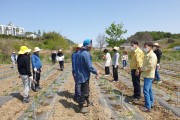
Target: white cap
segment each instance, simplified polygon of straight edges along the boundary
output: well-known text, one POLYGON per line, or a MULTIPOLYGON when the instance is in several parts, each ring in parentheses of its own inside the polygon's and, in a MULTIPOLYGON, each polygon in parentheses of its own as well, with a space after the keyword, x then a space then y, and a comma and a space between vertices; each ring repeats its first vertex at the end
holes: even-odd
POLYGON ((118 51, 119 49, 119 47, 115 46, 113 49, 118 51))
POLYGON ((38 47, 35 47, 34 50, 34 52, 37 52, 43 50, 38 47))

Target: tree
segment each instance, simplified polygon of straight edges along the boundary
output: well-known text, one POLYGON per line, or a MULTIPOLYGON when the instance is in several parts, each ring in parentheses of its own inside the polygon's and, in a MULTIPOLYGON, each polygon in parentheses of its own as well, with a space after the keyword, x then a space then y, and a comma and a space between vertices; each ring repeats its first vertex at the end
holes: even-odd
POLYGON ((121 36, 127 32, 127 30, 123 30, 123 24, 122 23, 120 24, 115 24, 115 22, 114 22, 107 28, 106 29, 105 33, 106 31, 106 33, 109 37, 106 38, 106 42, 109 44, 107 45, 111 47, 116 46, 120 46, 120 44, 124 43, 121 41, 124 41, 124 38, 121 36))
POLYGON ((106 39, 105 34, 101 34, 99 33, 96 40, 97 44, 97 45, 100 49, 100 51, 101 51, 103 47, 106 43, 106 39))

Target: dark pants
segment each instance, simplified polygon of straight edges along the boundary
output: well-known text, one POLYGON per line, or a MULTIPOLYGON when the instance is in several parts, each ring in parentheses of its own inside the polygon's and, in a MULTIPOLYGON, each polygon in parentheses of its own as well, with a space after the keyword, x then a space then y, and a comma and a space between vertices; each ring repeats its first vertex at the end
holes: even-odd
POLYGON ((113 67, 113 75, 114 81, 118 81, 118 66, 115 68, 114 64, 113 67))
POLYGON ((37 69, 36 73, 33 69, 33 77, 36 81, 35 88, 39 87, 40 85, 40 80, 41 70, 39 69, 37 69))
POLYGON ((158 68, 156 66, 155 75, 155 80, 160 81, 160 77, 158 68))
POLYGON ((65 69, 64 68, 64 61, 59 61, 60 69, 61 70, 65 69))
POLYGON ((138 100, 141 96, 141 92, 140 79, 140 75, 138 76, 135 75, 136 71, 136 69, 132 69, 134 70, 131 70, 132 82, 133 82, 134 92, 133 98, 134 96, 134 98, 138 98, 138 100))
POLYGON ((123 68, 127 66, 127 61, 125 60, 123 60, 123 68))
POLYGON ((55 59, 52 59, 52 63, 53 65, 57 62, 56 61, 55 59))
POLYGON ((80 98, 79 105, 83 105, 85 102, 86 101, 90 100, 89 99, 89 90, 90 92, 89 85, 89 81, 88 79, 85 83, 81 83, 80 86, 81 90, 81 94, 80 98))
POLYGON ((106 66, 105 69, 105 75, 109 75, 110 74, 110 70, 108 66, 106 66))
POLYGON ((74 78, 75 84, 75 90, 74 99, 75 101, 79 101, 81 94, 81 86, 80 88, 81 85, 77 82, 76 81, 73 71, 72 73, 74 78))

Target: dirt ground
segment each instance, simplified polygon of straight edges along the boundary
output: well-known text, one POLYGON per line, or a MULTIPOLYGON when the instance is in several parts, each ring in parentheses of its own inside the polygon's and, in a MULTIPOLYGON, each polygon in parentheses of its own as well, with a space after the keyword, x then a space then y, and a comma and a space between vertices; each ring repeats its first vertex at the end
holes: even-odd
POLYGON ((89 106, 89 113, 86 114, 78 113, 78 105, 77 103, 73 101, 74 89, 74 82, 72 76, 71 79, 65 84, 64 89, 64 90, 59 93, 58 96, 57 100, 54 106, 52 115, 50 116, 49 120, 110 120, 111 118, 111 111, 107 108, 103 107, 99 102, 98 92, 95 87, 94 80, 93 82, 93 77, 92 75, 90 82, 90 98, 93 102, 93 106, 89 106))
MULTIPOLYGON (((37 110, 37 113, 43 112, 50 111, 51 113, 48 118, 48 120, 110 120, 112 119, 111 110, 103 106, 99 103, 99 92, 95 84, 94 75, 91 75, 90 84, 90 98, 93 102, 93 105, 88 107, 89 112, 87 114, 83 114, 78 112, 78 105, 77 103, 73 101, 74 89, 74 81, 72 75, 70 74, 71 75, 64 79, 67 81, 64 85, 62 90, 61 90, 56 94, 56 98, 54 103, 51 105, 45 105, 41 107, 37 110)), ((32 103, 26 104, 22 104, 21 99, 21 93, 17 93, 13 99, 7 102, 0 107, 0 120, 16 120, 23 112, 27 110, 28 106, 32 103)), ((174 119, 179 120, 180 118, 178 118, 170 111, 166 110, 156 102, 155 107, 153 108, 151 113, 145 113, 139 110, 139 106, 143 106, 144 102, 143 97, 140 102, 135 104, 133 102, 133 105, 140 114, 143 115, 146 120, 176 120, 174 119)), ((60 75, 60 71, 56 68, 54 69, 53 69, 50 75, 46 77, 42 80, 42 84, 43 88, 44 89, 50 85, 56 78, 56 77, 60 75)), ((9 93, 11 92, 13 88, 13 84, 12 79, 8 79, 0 82, 1 87, 0 91, 0 95, 4 95, 4 91, 8 92, 9 93)), ((132 95, 132 91, 133 91, 132 87, 126 85, 122 82, 121 81, 117 83, 110 83, 114 86, 120 91, 122 91, 128 96, 132 95)), ((14 80, 18 80, 14 83, 21 87, 21 80, 17 77, 15 75, 14 80)), ((38 96, 38 92, 36 93, 31 91, 30 94, 32 96, 38 96)), ((96 65, 95 65, 97 69, 103 73, 104 73, 104 70, 96 65)), ((112 80, 111 76, 106 79, 108 80, 112 80)), ((51 66, 49 66, 49 65, 44 68, 46 69, 51 66)), ((69 66, 72 64, 66 64, 66 66, 69 66)), ((22 91, 22 87, 18 89, 22 91)), ((69 72, 70 71, 72 69, 68 69, 69 72)), ((63 86, 58 86, 59 88, 63 86)), ((122 72, 122 70, 119 71, 122 72)))

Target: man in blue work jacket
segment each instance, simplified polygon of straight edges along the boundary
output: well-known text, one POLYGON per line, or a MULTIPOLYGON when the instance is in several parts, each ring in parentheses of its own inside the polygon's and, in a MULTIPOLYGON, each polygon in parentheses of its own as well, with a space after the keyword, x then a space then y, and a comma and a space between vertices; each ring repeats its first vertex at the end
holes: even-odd
POLYGON ((87 113, 88 112, 86 108, 82 105, 85 104, 87 101, 87 105, 89 105, 89 87, 90 73, 96 74, 96 78, 98 79, 99 78, 98 76, 99 72, 92 66, 92 58, 89 51, 92 49, 92 40, 88 39, 85 39, 83 43, 83 47, 76 53, 75 66, 76 66, 75 69, 75 73, 76 83, 77 81, 80 85, 81 91, 80 100, 78 101, 79 105, 79 112, 83 113, 87 113))

